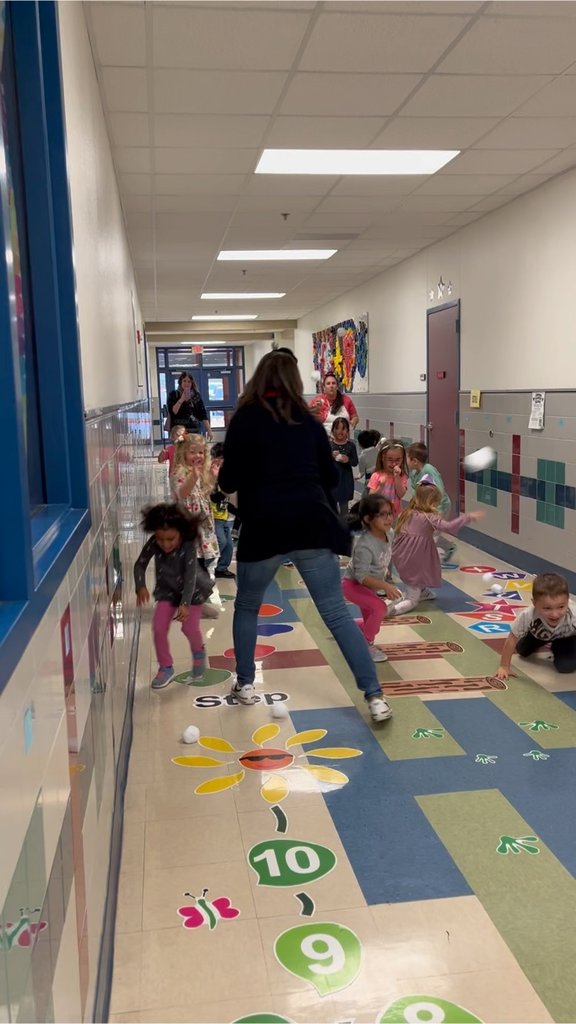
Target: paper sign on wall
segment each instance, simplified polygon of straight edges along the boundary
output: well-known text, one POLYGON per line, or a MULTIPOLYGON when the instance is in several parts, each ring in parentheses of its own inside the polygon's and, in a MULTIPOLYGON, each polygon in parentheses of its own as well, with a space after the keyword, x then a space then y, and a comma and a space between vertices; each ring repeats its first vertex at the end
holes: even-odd
POLYGON ((545 392, 532 392, 531 411, 529 422, 529 429, 543 430, 544 426, 545 392))
POLYGON ((480 408, 481 402, 481 393, 480 389, 471 389, 470 394, 470 408, 480 408))

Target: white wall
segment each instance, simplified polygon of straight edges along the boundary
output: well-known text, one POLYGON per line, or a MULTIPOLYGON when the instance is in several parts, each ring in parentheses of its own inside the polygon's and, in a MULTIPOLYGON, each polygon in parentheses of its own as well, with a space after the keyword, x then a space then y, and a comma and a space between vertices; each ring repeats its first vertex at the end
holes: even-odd
POLYGON ((131 292, 134 296, 137 327, 143 332, 131 257, 128 246, 108 137, 81 3, 62 2, 58 5, 74 242, 74 249, 85 408, 91 409, 132 401, 144 396, 145 387, 138 387, 131 292))
POLYGON ((369 383, 371 393, 426 390, 418 375, 426 369, 426 309, 448 299, 429 301, 429 290, 435 288, 440 276, 454 285, 451 299, 461 299, 461 389, 544 389, 572 387, 576 378, 576 305, 573 300, 576 277, 576 171, 570 171, 465 228, 454 235, 300 319, 296 333, 296 350, 306 387, 312 367, 311 332, 368 311, 370 344, 369 383))

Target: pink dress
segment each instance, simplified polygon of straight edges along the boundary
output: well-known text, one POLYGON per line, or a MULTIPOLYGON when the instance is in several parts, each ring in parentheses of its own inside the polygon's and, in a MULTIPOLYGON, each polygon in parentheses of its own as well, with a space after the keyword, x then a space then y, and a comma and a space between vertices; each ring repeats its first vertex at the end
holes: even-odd
MULTIPOLYGON (((402 498, 397 495, 395 487, 395 482, 396 478, 393 474, 377 472, 375 471, 371 476, 368 482, 368 489, 370 493, 375 493, 384 497, 390 501, 393 507, 394 519, 398 517, 402 509, 402 498)), ((400 480, 406 491, 408 484, 408 478, 405 474, 401 474, 400 480)))
POLYGON ((471 521, 469 514, 463 514, 456 518, 448 521, 435 514, 413 511, 403 525, 400 533, 395 536, 392 547, 392 559, 402 582, 409 586, 420 587, 438 587, 441 582, 441 565, 439 555, 434 540, 434 531, 452 534, 457 534, 460 529, 471 521))

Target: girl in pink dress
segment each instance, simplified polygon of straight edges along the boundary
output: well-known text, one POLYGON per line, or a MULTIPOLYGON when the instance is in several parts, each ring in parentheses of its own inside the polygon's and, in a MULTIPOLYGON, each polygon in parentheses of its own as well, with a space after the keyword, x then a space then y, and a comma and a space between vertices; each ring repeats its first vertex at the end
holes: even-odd
POLYGON ((438 507, 442 499, 442 494, 434 484, 421 482, 408 506, 401 514, 397 522, 392 547, 392 559, 406 591, 406 597, 389 608, 389 614, 399 615, 410 611, 419 603, 424 589, 438 587, 441 582, 441 564, 438 550, 434 542, 435 530, 455 535, 465 525, 484 516, 482 511, 463 514, 447 522, 438 515, 438 507))
POLYGON ((400 514, 402 506, 402 501, 408 486, 408 472, 405 449, 401 441, 391 439, 381 447, 377 457, 375 470, 368 482, 368 489, 370 493, 378 494, 386 498, 391 502, 395 520, 400 514))

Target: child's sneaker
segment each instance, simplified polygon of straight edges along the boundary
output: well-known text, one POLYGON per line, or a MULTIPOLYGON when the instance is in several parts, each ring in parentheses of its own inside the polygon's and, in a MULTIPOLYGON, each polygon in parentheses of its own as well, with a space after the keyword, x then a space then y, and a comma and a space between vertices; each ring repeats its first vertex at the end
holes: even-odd
POLYGON ((420 601, 428 601, 437 599, 436 593, 428 588, 423 588, 420 597, 420 601))
POLYGON ((231 688, 231 693, 242 705, 252 705, 256 703, 256 694, 253 684, 243 684, 235 683, 231 688))
POLYGON ((444 550, 440 550, 440 558, 442 563, 447 563, 451 561, 456 551, 456 545, 452 543, 448 548, 444 550))
POLYGON ((374 662, 385 662, 389 659, 383 650, 371 643, 369 646, 371 657, 374 662))
POLYGON ((193 652, 193 666, 191 676, 192 682, 200 680, 204 675, 206 668, 206 654, 204 650, 196 652, 193 652))
POLYGON ((382 722, 392 717, 392 710, 386 700, 382 697, 375 696, 368 699, 368 705, 371 717, 374 722, 382 722))
POLYGON ((173 666, 166 666, 164 667, 160 667, 156 675, 151 682, 151 688, 156 689, 160 689, 166 687, 170 682, 173 676, 173 666))

